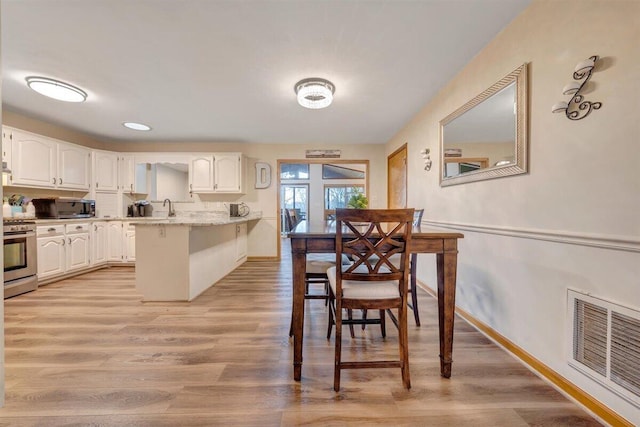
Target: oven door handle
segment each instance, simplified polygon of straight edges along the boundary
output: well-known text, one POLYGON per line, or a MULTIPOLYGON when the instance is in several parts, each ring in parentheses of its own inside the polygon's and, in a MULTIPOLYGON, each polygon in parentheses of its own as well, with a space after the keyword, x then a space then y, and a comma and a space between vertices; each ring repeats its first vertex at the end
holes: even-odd
POLYGON ((30 232, 25 232, 27 233, 22 232, 16 233, 4 233, 4 240, 11 239, 19 238, 23 238, 36 237, 36 233, 32 231, 30 232))

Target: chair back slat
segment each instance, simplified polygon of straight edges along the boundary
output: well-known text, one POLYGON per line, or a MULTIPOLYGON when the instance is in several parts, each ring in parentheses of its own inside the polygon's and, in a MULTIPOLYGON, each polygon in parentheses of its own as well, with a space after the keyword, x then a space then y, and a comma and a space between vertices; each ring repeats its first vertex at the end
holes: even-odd
POLYGON ((340 285, 342 280, 374 281, 397 280, 405 287, 409 268, 407 254, 410 243, 414 209, 336 209, 336 254, 338 260, 345 254, 355 262, 337 270, 337 281, 340 285), (396 255, 400 255, 399 260, 395 262, 390 258, 396 255))

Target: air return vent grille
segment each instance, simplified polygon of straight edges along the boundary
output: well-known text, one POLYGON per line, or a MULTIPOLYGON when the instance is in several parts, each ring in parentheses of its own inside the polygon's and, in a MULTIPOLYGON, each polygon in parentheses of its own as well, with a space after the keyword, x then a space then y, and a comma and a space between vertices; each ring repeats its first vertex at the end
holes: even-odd
POLYGON ((571 290, 568 290, 569 315, 572 320, 570 333, 572 350, 569 364, 589 376, 636 405, 640 407, 640 312, 613 303, 571 290))

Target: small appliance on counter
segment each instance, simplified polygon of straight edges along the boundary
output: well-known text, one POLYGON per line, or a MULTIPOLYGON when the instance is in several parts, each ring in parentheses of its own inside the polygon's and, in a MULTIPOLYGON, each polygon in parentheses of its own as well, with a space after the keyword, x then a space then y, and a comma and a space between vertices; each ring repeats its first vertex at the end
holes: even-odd
POLYGON ((229 204, 229 213, 230 217, 243 217, 247 216, 250 212, 249 206, 242 202, 238 204, 232 203, 229 204))
POLYGON ((95 216, 95 201, 85 199, 56 197, 54 198, 36 198, 32 200, 35 210, 35 216, 39 219, 64 219, 89 218, 95 216))
POLYGON ((141 200, 134 203, 128 206, 127 211, 127 217, 152 217, 153 207, 148 200, 141 200))

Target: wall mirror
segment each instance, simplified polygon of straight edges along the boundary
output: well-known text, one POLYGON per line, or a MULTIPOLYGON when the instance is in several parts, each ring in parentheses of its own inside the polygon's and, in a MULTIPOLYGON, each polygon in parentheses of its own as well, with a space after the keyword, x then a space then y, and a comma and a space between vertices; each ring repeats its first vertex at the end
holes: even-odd
POLYGON ((528 150, 527 73, 527 64, 525 63, 480 94, 449 115, 440 122, 440 186, 447 186, 526 173, 528 169, 527 154, 528 150))

